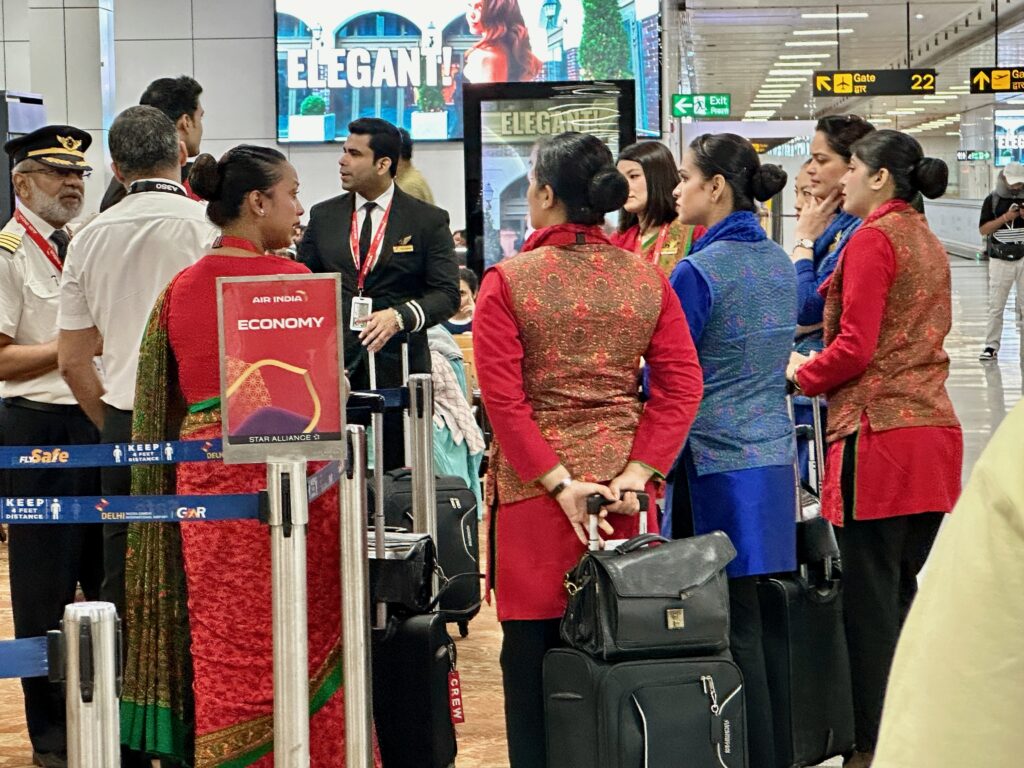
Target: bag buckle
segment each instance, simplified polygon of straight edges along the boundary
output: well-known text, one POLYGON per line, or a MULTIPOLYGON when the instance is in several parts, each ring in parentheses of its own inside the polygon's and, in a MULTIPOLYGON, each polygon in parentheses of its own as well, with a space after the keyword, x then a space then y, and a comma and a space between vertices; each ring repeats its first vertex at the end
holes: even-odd
POLYGON ((567 574, 563 582, 563 585, 567 592, 570 597, 573 597, 580 592, 580 586, 571 581, 569 573, 567 574))

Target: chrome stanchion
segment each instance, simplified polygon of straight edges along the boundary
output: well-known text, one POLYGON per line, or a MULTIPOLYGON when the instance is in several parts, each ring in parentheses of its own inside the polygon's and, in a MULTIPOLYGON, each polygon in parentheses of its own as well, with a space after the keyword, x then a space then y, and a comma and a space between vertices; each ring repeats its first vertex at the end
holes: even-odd
POLYGON ((309 768, 309 710, 306 543, 308 510, 305 460, 272 460, 267 462, 269 513, 271 536, 274 714, 274 751, 275 765, 285 768, 309 768))
POLYGON ((345 702, 345 747, 347 768, 373 768, 372 738, 372 708, 369 591, 369 576, 366 520, 368 513, 366 486, 366 439, 364 426, 350 424, 346 429, 349 458, 341 482, 341 562, 343 659, 345 702))
MULTIPOLYGON (((383 411, 377 412, 376 409, 371 418, 373 433, 375 465, 373 477, 374 491, 374 540, 375 556, 382 564, 386 556, 385 533, 386 522, 384 510, 383 455, 383 411)), ((375 606, 375 614, 374 629, 384 630, 387 624, 388 612, 386 602, 380 601, 375 606)))
MULTIPOLYGON (((405 465, 409 466, 412 462, 413 455, 412 440, 410 429, 410 412, 407 410, 403 415, 403 446, 404 450, 403 457, 405 465)), ((410 372, 408 336, 401 346, 402 374, 402 379, 403 386, 410 386, 410 372)))
MULTIPOLYGON (((51 647, 58 645, 65 662, 68 765, 72 768, 107 768, 120 764, 119 709, 120 680, 119 624, 114 604, 99 602, 85 602, 66 605, 61 632, 51 633, 51 647)), ((55 677, 53 666, 60 662, 51 656, 51 679, 55 677)))
POLYGON ((433 449, 433 415, 432 382, 429 374, 413 374, 409 380, 412 457, 412 510, 416 532, 427 533, 437 542, 437 519, 433 449))
MULTIPOLYGON (((437 547, 438 534, 433 447, 433 413, 432 382, 430 374, 415 374, 409 377, 409 406, 412 458, 411 462, 412 476, 412 509, 415 532, 428 534, 437 547)), ((437 572, 433 577, 433 594, 437 594, 440 587, 437 572)))

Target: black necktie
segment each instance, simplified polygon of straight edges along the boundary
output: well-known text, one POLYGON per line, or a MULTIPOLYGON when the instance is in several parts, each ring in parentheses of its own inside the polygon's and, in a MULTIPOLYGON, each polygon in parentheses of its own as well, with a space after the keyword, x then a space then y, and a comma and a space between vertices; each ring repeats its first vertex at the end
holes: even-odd
POLYGON ((366 258, 370 247, 372 235, 372 218, 371 213, 377 204, 371 201, 364 204, 362 207, 365 213, 360 232, 359 242, 359 246, 360 266, 366 258))
POLYGON ((53 242, 56 247, 59 262, 63 263, 65 259, 70 238, 67 232, 61 229, 57 229, 51 234, 49 239, 53 242))

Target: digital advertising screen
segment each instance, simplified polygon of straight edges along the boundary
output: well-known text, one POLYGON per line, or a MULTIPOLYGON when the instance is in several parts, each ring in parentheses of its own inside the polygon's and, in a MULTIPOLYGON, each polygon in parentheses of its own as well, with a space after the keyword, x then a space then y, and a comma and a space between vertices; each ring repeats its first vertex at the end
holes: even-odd
POLYGON ((405 0, 276 0, 277 136, 279 142, 328 142, 344 140, 349 122, 360 117, 380 117, 409 130, 416 141, 460 139, 464 136, 463 98, 465 84, 584 81, 632 79, 636 82, 635 125, 640 135, 660 135, 660 41, 658 0, 405 0))
POLYGON ((471 86, 468 93, 466 146, 467 216, 471 249, 469 265, 480 272, 517 253, 532 230, 528 216, 527 191, 532 149, 539 138, 568 131, 590 133, 603 140, 615 158, 620 148, 634 141, 632 82, 624 81, 603 83, 522 84, 517 86, 471 86))
POLYGON ((995 147, 994 160, 996 166, 1004 166, 1012 162, 1024 162, 1024 111, 1018 110, 995 110, 994 115, 994 143, 995 147))

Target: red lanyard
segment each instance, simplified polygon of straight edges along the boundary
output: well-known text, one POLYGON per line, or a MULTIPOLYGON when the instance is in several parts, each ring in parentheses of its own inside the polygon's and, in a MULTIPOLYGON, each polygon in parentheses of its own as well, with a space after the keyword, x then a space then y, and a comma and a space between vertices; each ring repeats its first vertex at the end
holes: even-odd
POLYGON ((250 240, 238 237, 226 235, 221 235, 215 239, 212 248, 235 248, 252 252, 259 255, 264 255, 265 251, 250 240))
MULTIPOLYGON (((357 284, 358 292, 362 293, 367 275, 373 268, 378 260, 382 242, 391 209, 392 198, 387 207, 383 217, 371 241, 365 260, 360 265, 359 248, 359 238, 357 232, 357 221, 358 207, 353 211, 350 230, 350 248, 353 260, 358 273, 357 284)), ((365 215, 370 217, 371 211, 366 211, 365 215)))
MULTIPOLYGON (((670 224, 663 224, 660 229, 659 235, 652 251, 645 257, 653 264, 659 263, 661 252, 668 235, 670 224)), ((637 255, 644 257, 642 242, 642 234, 638 235, 637 250, 637 255)))
POLYGON ((57 269, 58 273, 62 273, 63 266, 58 256, 57 250, 54 244, 49 240, 43 237, 34 225, 23 214, 20 209, 15 209, 15 219, 25 230, 28 235, 44 254, 54 267, 57 269))

